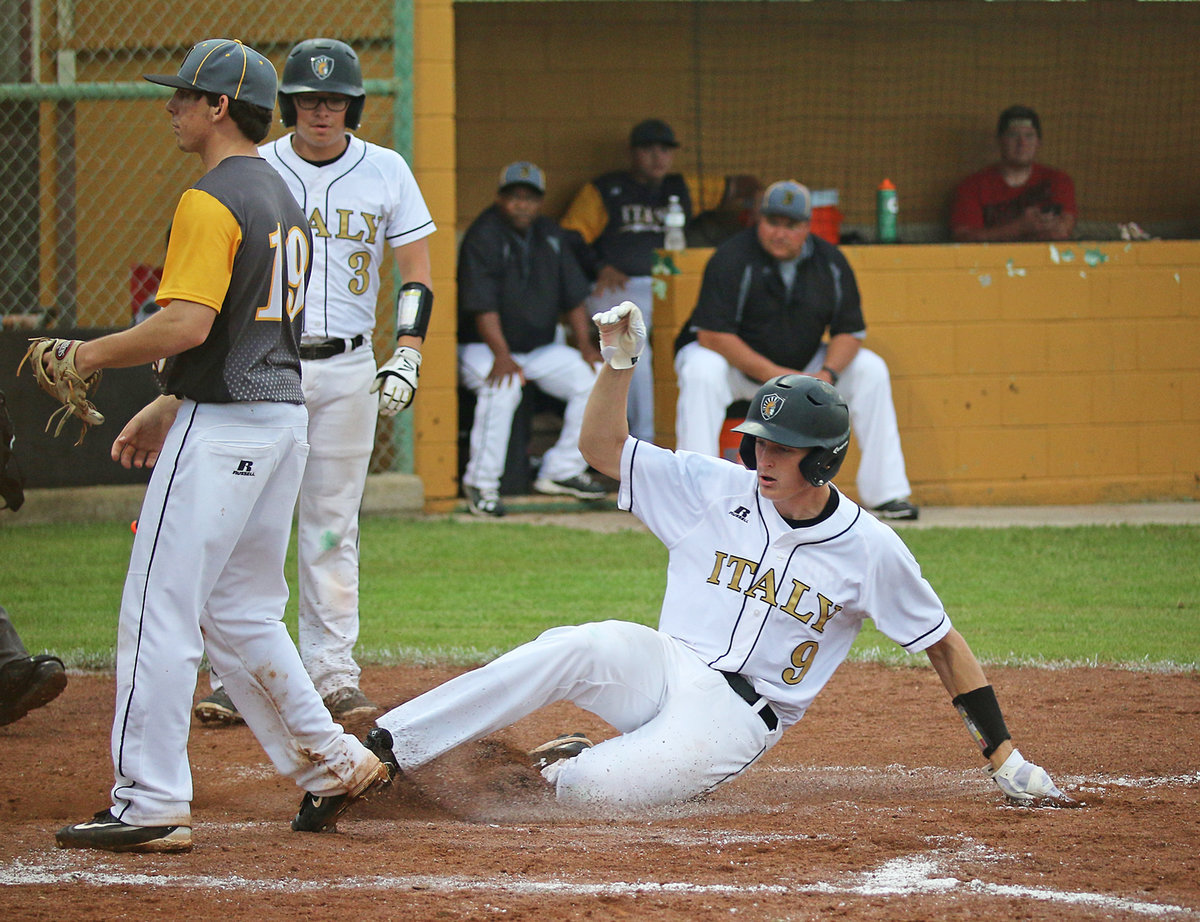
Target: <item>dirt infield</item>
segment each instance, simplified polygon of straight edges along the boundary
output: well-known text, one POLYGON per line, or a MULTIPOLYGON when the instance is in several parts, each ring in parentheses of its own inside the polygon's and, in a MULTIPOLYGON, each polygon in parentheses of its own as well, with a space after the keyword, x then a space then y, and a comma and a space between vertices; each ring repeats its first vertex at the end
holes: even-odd
MULTIPOLYGON (((425 920, 821 920, 1136 919, 1200 920, 1200 677, 1098 669, 989 671, 1023 753, 1048 767, 1062 787, 1089 803, 1085 809, 1032 811, 1004 806, 932 670, 844 664, 810 712, 756 768, 701 802, 632 819, 572 815, 557 809, 539 778, 515 754, 563 730, 583 730, 603 739, 613 731, 570 705, 556 705, 477 745, 463 748, 417 773, 411 786, 348 814, 336 835, 295 834, 287 828, 300 792, 275 774, 247 729, 192 728, 195 851, 179 856, 116 855, 56 849, 53 830, 104 807, 112 776, 107 753, 113 694, 110 675, 75 675, 59 700, 0 731, 0 912, 7 919, 86 920, 134 918, 425 920)), ((381 702, 396 704, 452 674, 447 668, 368 668, 363 688, 381 702)))

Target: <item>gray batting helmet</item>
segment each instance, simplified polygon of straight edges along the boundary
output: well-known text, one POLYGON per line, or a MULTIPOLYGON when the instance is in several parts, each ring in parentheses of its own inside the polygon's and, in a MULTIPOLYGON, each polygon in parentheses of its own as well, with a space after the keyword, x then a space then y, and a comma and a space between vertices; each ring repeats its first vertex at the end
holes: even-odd
POLYGON ((327 38, 315 38, 300 42, 291 50, 285 62, 278 96, 282 119, 285 126, 292 127, 296 124, 296 108, 291 94, 324 92, 351 97, 346 113, 346 126, 356 130, 360 123, 365 97, 360 62, 355 52, 347 43, 327 38))
POLYGON ((813 486, 823 486, 834 477, 844 461, 850 435, 849 412, 845 401, 834 387, 819 379, 808 375, 789 374, 772 378, 762 385, 751 401, 745 421, 733 430, 743 434, 739 453, 744 464, 752 470, 756 467, 755 444, 757 438, 796 448, 813 448, 800 462, 800 473, 813 486))

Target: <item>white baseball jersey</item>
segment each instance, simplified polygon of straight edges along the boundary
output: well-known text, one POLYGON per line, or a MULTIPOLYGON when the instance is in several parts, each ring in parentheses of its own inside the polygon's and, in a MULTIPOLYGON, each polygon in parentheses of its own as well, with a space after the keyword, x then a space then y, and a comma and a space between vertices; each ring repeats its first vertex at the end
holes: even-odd
POLYGON ((952 625, 937 595, 921 574, 919 564, 893 531, 841 494, 831 515, 795 529, 758 493, 756 473, 724 460, 687 452, 672 452, 630 437, 623 450, 618 505, 640 518, 669 550, 668 575, 658 628, 684 643, 714 669, 743 674, 771 704, 784 727, 798 721, 847 654, 865 619, 869 617, 880 631, 910 652, 922 651, 945 636, 952 625))
POLYGON ((389 250, 431 235, 436 228, 409 165, 399 153, 349 135, 349 149, 332 164, 316 166, 299 157, 292 148, 292 133, 259 148, 259 153, 280 173, 309 220, 314 241, 313 266, 306 303, 305 339, 347 338, 370 333, 374 327, 382 264, 389 250))

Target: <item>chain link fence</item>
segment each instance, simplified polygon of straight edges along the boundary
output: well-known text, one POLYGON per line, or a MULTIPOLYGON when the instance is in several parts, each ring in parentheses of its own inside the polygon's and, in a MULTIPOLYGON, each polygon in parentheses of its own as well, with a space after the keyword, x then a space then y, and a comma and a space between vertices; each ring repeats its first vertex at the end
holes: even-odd
MULTIPOLYGON (((5 331, 110 330, 129 326, 157 290, 169 223, 179 197, 201 174, 198 158, 177 151, 164 107, 170 91, 141 80, 144 73, 175 73, 191 44, 206 37, 236 37, 265 54, 280 72, 289 49, 303 38, 331 35, 353 44, 362 60, 368 100, 361 136, 407 153, 407 119, 396 119, 396 87, 407 85, 407 58, 393 49, 411 49, 411 0, 313 0, 299 7, 266 6, 235 9, 212 0, 158 1, 134 4, 112 0, 0 0, 0 324, 5 331)), ((384 276, 378 326, 385 340, 390 334, 393 279, 384 276)), ((374 469, 391 469, 396 462, 391 431, 382 432, 374 469)), ((286 131, 276 123, 271 138, 286 131)))

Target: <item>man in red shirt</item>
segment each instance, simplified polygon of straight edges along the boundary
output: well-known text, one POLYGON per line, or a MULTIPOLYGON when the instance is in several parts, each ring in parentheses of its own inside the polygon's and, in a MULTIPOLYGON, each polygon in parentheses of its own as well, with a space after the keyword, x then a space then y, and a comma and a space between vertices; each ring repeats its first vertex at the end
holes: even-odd
POLYGON ((1071 238, 1077 219, 1074 185, 1068 173, 1035 162, 1041 142, 1040 121, 1035 110, 1015 104, 1000 113, 997 130, 1000 161, 966 178, 957 188, 950 224, 953 240, 961 242, 987 242, 1065 240, 1071 238))

